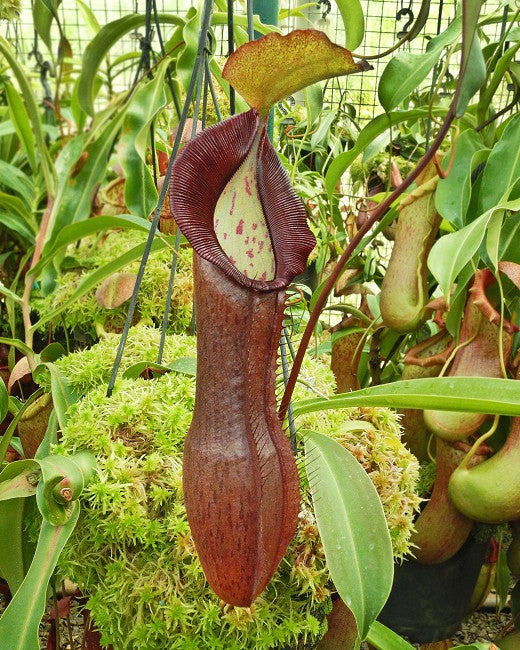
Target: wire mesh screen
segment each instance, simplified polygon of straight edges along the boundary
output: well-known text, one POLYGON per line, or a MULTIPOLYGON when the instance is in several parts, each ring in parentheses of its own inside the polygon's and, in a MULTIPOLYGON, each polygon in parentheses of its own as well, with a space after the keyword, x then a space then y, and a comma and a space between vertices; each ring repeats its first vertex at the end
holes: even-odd
MULTIPOLYGON (((90 10, 100 26, 135 13, 144 13, 145 0, 84 0, 85 10, 78 1, 64 0, 60 6, 64 33, 70 43, 75 64, 79 68, 84 50, 95 34, 85 14, 90 10)), ((421 0, 362 0, 366 23, 365 37, 358 54, 373 55, 392 46, 402 32, 407 30, 419 12, 421 0)), ((332 108, 346 102, 355 108, 357 122, 361 126, 383 110, 377 100, 377 82, 390 56, 373 61, 373 69, 365 73, 331 81, 327 86, 325 100, 332 108)), ((280 7, 289 10, 289 16, 279 24, 282 30, 287 31, 296 27, 312 27, 325 31, 334 42, 345 44, 344 25, 334 0, 321 0, 310 6, 302 0, 280 0, 280 7), (290 13, 300 5, 304 6, 299 16, 290 13)), ((144 30, 138 28, 122 36, 110 51, 110 62, 119 64, 114 67, 111 88, 113 92, 125 91, 131 85, 140 48, 139 40, 144 30), (130 53, 136 53, 136 58, 128 58, 130 53)), ((444 30, 453 18, 457 0, 433 0, 426 25, 421 36, 402 47, 416 52, 424 49, 428 39, 444 30)), ((5 26, 4 31, 15 47, 20 60, 31 66, 35 43, 31 6, 26 3, 19 21, 5 26)), ((157 0, 157 11, 184 15, 194 3, 189 0, 157 0)), ((217 53, 223 57, 228 53, 224 28, 216 29, 217 53)), ((502 26, 497 22, 486 27, 490 36, 495 36, 502 26)), ((53 58, 40 40, 37 46, 44 59, 53 58)), ((486 11, 499 8, 499 0, 489 0, 485 4, 486 11)), ((501 89, 501 107, 507 103, 508 92, 505 83, 501 89)), ((55 50, 59 41, 58 28, 54 25, 51 33, 55 50)), ((244 2, 235 1, 236 13, 245 12, 244 2)), ((164 25, 164 38, 168 39, 175 27, 164 25)), ((151 46, 158 50, 157 36, 151 46)), ((432 83, 428 80, 425 87, 432 83)))

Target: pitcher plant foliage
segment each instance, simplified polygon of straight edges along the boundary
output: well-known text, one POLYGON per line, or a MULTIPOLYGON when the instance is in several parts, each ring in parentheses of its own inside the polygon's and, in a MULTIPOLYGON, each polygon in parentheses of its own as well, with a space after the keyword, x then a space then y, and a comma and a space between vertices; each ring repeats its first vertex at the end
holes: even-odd
POLYGON ((331 43, 323 33, 302 29, 283 37, 274 33, 239 48, 226 65, 222 74, 253 108, 212 127, 189 143, 174 163, 169 202, 176 221, 194 249, 195 310, 197 325, 197 386, 193 421, 185 443, 183 481, 187 513, 194 541, 210 586, 225 602, 248 607, 270 581, 296 529, 299 506, 298 474, 292 451, 277 414, 275 394, 277 355, 284 315, 285 291, 295 276, 303 272, 316 241, 306 222, 306 212, 265 132, 270 105, 298 89, 318 80, 365 69, 366 65, 354 63, 349 51, 331 43))

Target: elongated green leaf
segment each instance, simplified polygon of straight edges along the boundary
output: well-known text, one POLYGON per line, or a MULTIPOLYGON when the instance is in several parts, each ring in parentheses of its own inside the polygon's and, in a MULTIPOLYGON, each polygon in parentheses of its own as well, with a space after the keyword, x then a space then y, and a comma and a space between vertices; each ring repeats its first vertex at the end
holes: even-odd
MULTIPOLYGON (((113 45, 119 41, 123 36, 133 30, 145 25, 147 16, 139 14, 130 14, 104 25, 87 47, 84 52, 81 72, 78 83, 77 94, 79 104, 88 115, 94 116, 94 81, 101 63, 113 45)), ((158 19, 160 23, 184 26, 184 20, 174 14, 158 13, 158 19)))
POLYGON ((8 463, 4 469, 0 473, 0 501, 9 500, 15 498, 23 498, 25 497, 35 495, 40 473, 39 463, 31 459, 25 459, 8 463))
POLYGON ((478 21, 483 0, 463 0, 462 6, 463 22, 463 35, 464 33, 461 67, 460 74, 462 81, 459 91, 456 106, 456 116, 460 117, 464 112, 470 97, 484 82, 486 77, 485 64, 483 66, 483 57, 476 36, 478 21), (477 88, 476 86, 480 77, 480 82, 477 88))
POLYGON ((359 0, 336 0, 337 5, 344 25, 346 42, 345 47, 349 50, 354 50, 360 46, 364 37, 365 25, 363 9, 359 0))
POLYGON ((466 265, 478 249, 484 237, 492 212, 486 212, 477 219, 460 230, 441 237, 433 246, 428 258, 428 267, 438 282, 444 296, 449 300, 451 288, 458 274, 466 265))
POLYGON ((4 86, 12 122, 15 128, 17 135, 24 147, 32 170, 35 174, 38 169, 36 158, 34 133, 31 127, 29 116, 21 96, 10 83, 4 81, 4 86))
POLYGON ((25 533, 24 526, 24 512, 26 499, 22 498, 17 498, 0 502, 0 520, 2 524, 0 527, 0 574, 7 582, 10 590, 12 594, 16 593, 25 576, 24 558, 23 549, 23 537, 25 533))
MULTIPOLYGON (((336 157, 330 165, 325 178, 325 184, 328 193, 331 197, 342 175, 352 163, 366 148, 377 137, 392 127, 403 122, 415 121, 428 116, 429 112, 427 108, 418 108, 405 111, 397 111, 380 115, 373 119, 362 129, 357 138, 354 147, 336 157)), ((433 115, 444 116, 447 112, 447 108, 436 106, 432 108, 433 115)))
POLYGON ((467 64, 464 70, 464 75, 460 87, 456 107, 456 114, 458 118, 464 113, 471 99, 480 88, 482 87, 486 80, 486 67, 482 51, 479 40, 476 35, 474 36, 467 64))
POLYGON ((68 382, 57 366, 53 363, 46 361, 45 366, 49 369, 51 377, 51 390, 54 407, 60 427, 63 430, 67 422, 67 410, 79 399, 79 395, 72 390, 68 382))
POLYGON ((88 27, 90 31, 92 36, 96 36, 101 28, 99 23, 94 13, 86 3, 81 0, 76 0, 76 4, 77 4, 80 10, 83 20, 88 27))
POLYGON ((460 36, 462 28, 462 19, 458 16, 447 29, 438 36, 430 40, 425 53, 420 54, 404 51, 400 52, 389 61, 381 76, 378 87, 378 94, 379 100, 385 111, 389 112, 395 108, 419 86, 426 78, 438 60, 441 52, 445 47, 453 42, 460 36))
POLYGON ((520 402, 518 398, 518 384, 517 380, 477 377, 434 377, 436 378, 406 380, 362 389, 346 394, 335 395, 328 398, 311 399, 295 402, 294 407, 295 416, 303 413, 356 406, 383 406, 395 408, 430 409, 505 415, 520 417, 520 402))
POLYGON ((514 58, 520 46, 520 41, 513 46, 507 49, 503 55, 498 60, 493 71, 493 74, 488 84, 481 94, 478 109, 480 115, 485 115, 494 96, 506 72, 509 68, 511 62, 514 58))
POLYGON ((182 357, 175 360, 167 366, 174 371, 189 376, 196 377, 196 358, 192 357, 182 357))
POLYGON ((50 196, 54 196, 56 181, 56 177, 45 142, 41 121, 40 111, 37 103, 29 80, 26 75, 23 67, 6 39, 0 36, 0 52, 6 59, 12 72, 15 76, 22 93, 25 103, 26 110, 31 123, 34 136, 34 141, 39 151, 41 168, 44 177, 47 192, 50 196))
POLYGON ((34 243, 35 237, 33 232, 29 226, 23 221, 18 217, 11 214, 0 213, 0 224, 3 224, 6 228, 15 232, 19 235, 30 244, 34 243))
POLYGON ((311 491, 317 523, 324 549, 328 568, 333 582, 338 593, 355 617, 360 638, 364 639, 387 599, 391 589, 393 578, 393 556, 391 540, 380 499, 366 472, 350 452, 333 439, 314 432, 307 432, 305 440, 306 469, 311 491))
MULTIPOLYGON (((454 145, 455 151, 451 168, 447 177, 439 179, 435 195, 435 206, 439 213, 448 221, 459 228, 465 224, 465 218, 471 195, 471 175, 476 166, 484 161, 485 157, 489 154, 489 149, 485 148, 481 138, 474 130, 468 129, 461 134, 454 145)), ((443 168, 446 170, 451 158, 451 148, 443 159, 443 168)))
POLYGON ((507 125, 500 139, 492 149, 482 176, 482 182, 478 197, 478 204, 480 213, 490 209, 499 202, 507 191, 520 177, 520 114, 516 114, 507 125))
POLYGON ((52 22, 56 14, 57 7, 61 4, 61 0, 34 0, 33 7, 33 23, 36 31, 49 50, 52 51, 51 30, 52 22))
POLYGON ((90 218, 81 222, 66 226, 49 242, 42 255, 40 261, 33 269, 34 276, 38 277, 42 269, 54 259, 57 253, 61 252, 70 244, 90 235, 114 228, 121 228, 148 231, 150 227, 150 221, 131 215, 118 215, 113 217, 109 216, 103 216, 90 218))
POLYGON ((8 395, 6 387, 4 382, 0 380, 0 423, 3 421, 7 414, 8 410, 8 395))
POLYGON ((85 149, 86 162, 77 174, 74 168, 70 169, 64 183, 60 187, 54 209, 52 213, 45 242, 51 241, 61 229, 67 225, 87 219, 90 215, 92 194, 94 188, 104 176, 108 162, 108 155, 124 120, 126 107, 121 107, 118 113, 105 127, 94 142, 85 149))
POLYGON ((121 165, 126 176, 125 191, 125 202, 130 212, 143 218, 148 218, 157 204, 158 195, 155 186, 153 176, 146 163, 146 155, 149 148, 150 132, 150 126, 167 101, 164 84, 164 78, 170 61, 164 61, 158 68, 154 78, 139 88, 134 95, 129 105, 122 129, 122 134, 119 144, 119 153, 121 165))
POLYGON ((11 650, 39 650, 38 628, 45 609, 47 586, 62 550, 75 527, 79 514, 80 507, 78 502, 74 502, 70 518, 65 525, 56 527, 43 520, 34 559, 26 576, 17 592, 0 619, 0 637, 5 647, 11 650))
POLYGON ((378 621, 375 621, 371 626, 366 640, 377 649, 375 650, 413 650, 413 646, 406 641, 401 637, 378 621))
POLYGON ((0 159, 0 185, 3 185, 17 193, 27 206, 29 208, 34 194, 34 185, 31 179, 18 168, 14 165, 0 159))
MULTIPOLYGON (((37 329, 43 324, 52 320, 61 313, 82 296, 102 282, 105 278, 109 276, 133 261, 141 257, 145 247, 144 243, 131 249, 126 253, 110 263, 98 269, 85 277, 77 288, 69 298, 58 308, 47 314, 31 327, 31 332, 37 329)), ((168 244, 173 245, 173 238, 170 243, 162 239, 155 239, 150 250, 159 250, 167 246, 168 244)))

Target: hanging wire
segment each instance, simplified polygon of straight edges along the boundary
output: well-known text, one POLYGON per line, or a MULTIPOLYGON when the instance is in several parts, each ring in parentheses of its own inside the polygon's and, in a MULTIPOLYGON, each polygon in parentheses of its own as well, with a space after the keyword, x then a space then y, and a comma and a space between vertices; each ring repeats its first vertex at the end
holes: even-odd
MULTIPOLYGON (((233 0, 227 0, 227 25, 228 47, 228 56, 234 52, 234 21, 233 0)), ((234 88, 230 87, 229 95, 230 113, 232 117, 235 113, 235 92, 234 88)))
POLYGON ((182 136, 201 67, 206 51, 207 39, 209 30, 213 4, 213 0, 205 0, 197 51, 189 84, 170 160, 166 171, 157 206, 153 217, 145 247, 136 279, 135 285, 117 351, 107 390, 107 398, 112 395, 129 331, 135 311, 138 294, 157 228, 171 177, 173 163, 180 147, 182 136))
POLYGON ((254 19, 253 4, 253 0, 248 0, 246 5, 247 9, 247 29, 249 41, 254 40, 254 19))

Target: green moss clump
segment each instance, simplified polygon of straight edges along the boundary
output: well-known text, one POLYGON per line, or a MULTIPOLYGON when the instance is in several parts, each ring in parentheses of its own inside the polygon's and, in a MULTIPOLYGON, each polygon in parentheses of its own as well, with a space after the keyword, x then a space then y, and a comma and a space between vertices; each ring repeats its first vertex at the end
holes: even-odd
MULTIPOLYGON (((69 268, 58 275, 55 290, 45 298, 35 293, 31 304, 42 318, 64 305, 85 278, 95 270, 113 261, 137 245, 144 243, 147 234, 137 231, 112 231, 100 238, 89 237, 82 240, 78 248, 69 248, 69 268)), ((77 328, 95 338, 101 333, 122 330, 128 307, 128 302, 115 309, 108 310, 100 306, 95 297, 96 286, 71 304, 52 321, 54 328, 65 328, 72 332, 77 328)), ((144 324, 158 324, 162 321, 173 253, 169 247, 151 253, 144 274, 137 302, 136 320, 144 324)), ((193 281, 191 270, 191 249, 184 247, 179 252, 169 320, 169 332, 185 332, 190 325, 192 309, 193 281)), ((137 273, 141 260, 136 260, 119 271, 137 273)))
MULTIPOLYGON (((57 453, 70 454, 81 447, 94 450, 98 461, 97 475, 84 492, 80 520, 60 559, 60 572, 74 580, 89 597, 88 606, 105 644, 112 643, 116 649, 225 649, 310 648, 323 635, 330 606, 329 577, 317 528, 307 493, 303 496, 298 531, 273 580, 251 608, 236 608, 223 604, 209 589, 196 556, 185 514, 182 493, 182 448, 193 410, 195 379, 173 372, 151 380, 118 380, 112 397, 106 398, 106 382, 120 337, 111 334, 92 348, 60 359, 57 363, 73 387, 84 391, 84 398, 72 408, 57 453)), ((401 464, 405 456, 413 467, 413 457, 401 446, 397 421, 389 409, 351 409, 342 411, 328 411, 303 417, 297 424, 336 436, 364 459, 380 490, 384 482, 377 476, 385 471, 390 481, 382 498, 387 515, 401 503, 400 517, 410 519, 407 526, 399 528, 400 545, 405 545, 405 532, 412 524, 408 505, 416 494, 399 492, 406 484, 401 464), (360 417, 362 425, 341 431, 341 425, 355 417, 360 417), (393 488, 396 502, 389 496, 393 488)), ((148 327, 131 328, 120 371, 142 359, 154 359, 159 333, 148 327)), ((306 398, 314 391, 331 394, 335 382, 329 369, 322 361, 308 358, 305 364, 295 398, 306 398)), ((166 339, 164 363, 195 354, 195 338, 174 334, 166 339)))
POLYGON ((2 0, 0 7, 0 19, 11 21, 19 17, 21 10, 21 0, 2 0))

